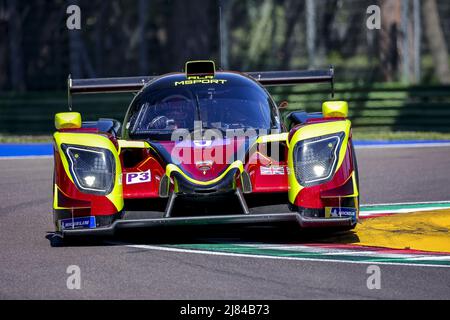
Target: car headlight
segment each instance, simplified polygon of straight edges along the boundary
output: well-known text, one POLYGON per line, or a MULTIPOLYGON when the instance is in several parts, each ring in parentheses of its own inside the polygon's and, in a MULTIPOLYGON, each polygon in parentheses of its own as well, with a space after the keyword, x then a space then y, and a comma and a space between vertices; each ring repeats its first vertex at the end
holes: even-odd
POLYGON ((311 186, 320 184, 329 181, 332 177, 337 165, 339 152, 342 141, 346 135, 343 131, 339 133, 303 140, 297 143, 294 148, 293 157, 293 162, 295 174, 298 181, 302 186, 311 186))
POLYGON ((61 145, 69 161, 69 169, 76 185, 80 191, 101 195, 109 194, 112 190, 114 185, 115 171, 115 164, 114 157, 111 151, 102 148, 68 145, 61 145))

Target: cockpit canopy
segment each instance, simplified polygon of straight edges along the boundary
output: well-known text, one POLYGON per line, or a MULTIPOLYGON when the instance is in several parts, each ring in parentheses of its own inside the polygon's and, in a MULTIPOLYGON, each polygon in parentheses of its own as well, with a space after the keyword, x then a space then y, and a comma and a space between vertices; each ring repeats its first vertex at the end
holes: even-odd
POLYGON ((250 79, 236 74, 224 73, 218 73, 215 78, 221 81, 205 81, 204 83, 184 84, 188 81, 179 80, 184 75, 172 75, 156 81, 145 88, 133 101, 125 120, 129 137, 147 137, 151 139, 160 139, 178 129, 184 129, 192 131, 200 127, 204 129, 216 129, 222 131, 242 129, 267 130, 279 129, 278 111, 268 93, 260 86, 250 79))

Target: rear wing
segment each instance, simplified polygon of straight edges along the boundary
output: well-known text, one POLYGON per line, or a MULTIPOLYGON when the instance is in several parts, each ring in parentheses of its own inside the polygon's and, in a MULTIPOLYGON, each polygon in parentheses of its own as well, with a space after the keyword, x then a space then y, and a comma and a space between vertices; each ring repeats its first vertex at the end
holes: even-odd
POLYGON ((273 86, 294 85, 308 83, 313 83, 330 82, 332 85, 334 81, 334 68, 331 66, 329 70, 315 70, 293 71, 278 71, 256 72, 248 72, 247 74, 251 77, 265 86, 273 86))
POLYGON ((260 83, 265 86, 279 86, 294 85, 310 83, 324 83, 329 82, 331 87, 330 93, 332 98, 334 97, 334 67, 330 66, 329 70, 314 70, 292 71, 278 71, 256 72, 248 72, 247 75, 248 75, 260 83))
MULTIPOLYGON (((69 109, 72 110, 72 100, 71 98, 73 94, 106 93, 113 93, 136 92, 140 91, 145 85, 160 76, 125 77, 115 78, 74 79, 69 75, 68 80, 68 99, 69 109)), ((327 70, 284 71, 250 72, 244 73, 265 86, 274 86, 293 85, 309 83, 318 83, 329 82, 331 86, 331 95, 334 96, 334 70, 332 66, 327 70)), ((187 77, 190 77, 187 72, 187 77)))
POLYGON ((107 78, 79 79, 72 79, 70 74, 67 81, 68 102, 69 108, 72 111, 72 95, 75 94, 104 93, 115 93, 138 92, 143 88, 145 84, 157 77, 158 76, 129 77, 107 78))

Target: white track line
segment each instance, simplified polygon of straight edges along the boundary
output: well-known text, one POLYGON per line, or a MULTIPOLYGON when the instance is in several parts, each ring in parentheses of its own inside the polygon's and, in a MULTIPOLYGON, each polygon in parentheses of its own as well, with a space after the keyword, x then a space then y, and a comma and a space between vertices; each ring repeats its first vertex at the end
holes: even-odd
MULTIPOLYGON (((374 250, 362 250, 365 248, 361 246, 361 250, 357 250, 349 248, 329 248, 311 246, 299 245, 293 245, 289 246, 270 244, 272 245, 260 244, 243 244, 242 246, 243 248, 250 247, 260 249, 273 249, 293 251, 298 251, 304 253, 308 253, 321 254, 326 256, 341 255, 362 256, 366 256, 382 258, 400 258, 404 259, 433 260, 433 261, 450 260, 450 255, 428 255, 424 254, 398 253, 391 253, 381 252, 374 250)), ((393 251, 397 249, 390 249, 393 251)), ((389 250, 387 247, 386 250, 389 250)))
POLYGON ((387 213, 388 214, 407 213, 428 211, 448 209, 450 208, 450 201, 427 201, 425 202, 389 203, 377 204, 369 204, 361 205, 361 209, 360 214, 361 217, 368 217, 374 215, 387 213), (424 207, 397 208, 390 209, 389 207, 400 206, 413 206, 415 205, 426 205, 424 207), (375 207, 387 207, 382 209, 376 210, 364 210, 366 209, 375 207), (440 206, 430 206, 432 205, 442 205, 440 206), (427 207, 427 205, 431 205, 427 207))
POLYGON ((383 210, 379 210, 369 211, 367 212, 361 211, 359 215, 361 217, 368 217, 373 215, 384 214, 399 214, 406 213, 421 212, 438 210, 449 209, 449 207, 448 206, 444 206, 442 207, 434 207, 418 208, 398 209, 388 210, 390 209, 383 210))
MULTIPOLYGON (((343 255, 354 256, 364 256, 384 258, 408 258, 412 259, 417 256, 418 257, 429 258, 429 260, 435 260, 433 256, 417 255, 412 254, 392 253, 382 253, 375 251, 358 251, 350 249, 321 248, 302 246, 297 246, 293 245, 289 247, 288 246, 266 245, 252 245, 244 244, 242 248, 249 247, 260 249, 285 250, 295 252, 299 252, 309 254, 321 254, 325 256, 343 255)), ((450 255, 446 258, 450 259, 450 255)))
POLYGON ((374 261, 354 261, 327 259, 322 259, 295 257, 285 257, 262 255, 243 254, 213 251, 198 250, 184 249, 163 247, 148 245, 130 245, 124 244, 125 247, 149 250, 165 251, 169 252, 188 253, 221 256, 241 257, 250 258, 280 260, 308 261, 343 263, 360 264, 383 265, 409 266, 418 267, 428 267, 449 268, 450 266, 446 265, 419 264, 409 263, 382 262, 374 261))
POLYGON ((361 205, 361 207, 365 207, 382 206, 387 206, 406 205, 412 205, 431 204, 438 204, 436 203, 443 204, 450 204, 450 200, 445 200, 441 201, 430 201, 414 202, 410 202, 390 203, 385 203, 367 204, 361 205))

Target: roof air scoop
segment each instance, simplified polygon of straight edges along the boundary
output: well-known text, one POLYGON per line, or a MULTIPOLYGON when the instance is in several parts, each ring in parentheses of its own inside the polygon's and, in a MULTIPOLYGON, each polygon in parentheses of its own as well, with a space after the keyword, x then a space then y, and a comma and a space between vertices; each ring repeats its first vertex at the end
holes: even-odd
POLYGON ((199 61, 190 61, 186 62, 185 68, 186 76, 187 78, 200 77, 214 77, 215 75, 215 63, 212 61, 206 60, 203 60, 199 61))

